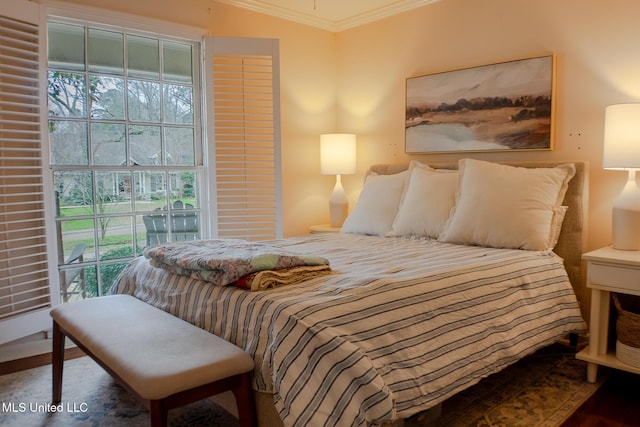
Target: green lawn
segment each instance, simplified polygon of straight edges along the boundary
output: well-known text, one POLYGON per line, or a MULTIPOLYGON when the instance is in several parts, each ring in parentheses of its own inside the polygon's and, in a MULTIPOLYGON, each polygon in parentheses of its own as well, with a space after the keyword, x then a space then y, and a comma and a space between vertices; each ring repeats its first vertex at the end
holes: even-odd
MULTIPOLYGON (((78 244, 83 243, 89 248, 94 248, 93 234, 94 220, 91 207, 85 206, 64 206, 60 208, 61 228, 62 234, 65 241, 65 256, 78 244), (66 218, 78 218, 76 219, 64 220, 66 218)), ((108 218, 108 223, 105 238, 98 241, 101 257, 113 251, 124 248, 131 248, 133 239, 131 232, 131 221, 132 215, 130 202, 121 202, 105 205, 105 214, 120 214, 124 216, 116 216, 108 218)), ((152 211, 158 207, 164 207, 165 203, 161 201, 136 201, 136 210, 141 214, 152 211)), ((145 246, 146 233, 140 222, 133 227, 142 232, 138 233, 138 246, 145 246)), ((194 204, 195 200, 182 198, 184 203, 194 204)), ((137 216, 137 221, 140 221, 140 216, 137 216)), ((93 254, 93 249, 87 251, 93 254)), ((89 257, 95 257, 95 253, 89 257)))
MULTIPOLYGON (((60 208, 60 218, 79 217, 85 216, 89 218, 83 219, 77 219, 66 221, 62 221, 62 232, 83 231, 90 231, 93 227, 93 213, 91 207, 87 206, 64 206, 60 208)), ((105 205, 105 214, 131 214, 131 204, 128 202, 120 202, 118 203, 110 203, 105 205)), ((167 204, 162 201, 136 201, 135 205, 137 212, 147 212, 152 211, 157 208, 162 208, 167 204)), ((118 227, 129 226, 130 222, 128 215, 121 217, 112 217, 109 222, 109 227, 118 227)), ((189 199, 182 198, 183 202, 193 204, 196 202, 193 198, 189 199)))

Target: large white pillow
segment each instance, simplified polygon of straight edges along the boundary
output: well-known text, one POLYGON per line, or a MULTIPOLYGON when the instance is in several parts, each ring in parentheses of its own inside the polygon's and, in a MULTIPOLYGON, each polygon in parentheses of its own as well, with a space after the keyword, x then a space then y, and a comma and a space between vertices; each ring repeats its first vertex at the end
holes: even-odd
POLYGON ((384 236, 391 230, 394 219, 398 211, 399 203, 403 193, 408 172, 407 170, 397 174, 387 175, 369 175, 366 179, 358 201, 354 209, 345 221, 341 230, 345 233, 363 234, 384 236))
POLYGON ((552 168, 522 168, 469 159, 459 161, 460 180, 455 208, 439 240, 446 242, 477 245, 502 248, 515 248, 531 250, 547 250, 553 247, 556 233, 557 217, 554 225, 554 215, 562 203, 569 181, 575 173, 575 165, 567 164, 552 168))
POLYGON ((458 170, 433 169, 427 165, 413 161, 409 169, 410 173, 408 182, 400 204, 399 211, 393 223, 393 231, 388 235, 400 236, 416 235, 437 238, 444 228, 455 202, 455 197, 458 186, 458 170))

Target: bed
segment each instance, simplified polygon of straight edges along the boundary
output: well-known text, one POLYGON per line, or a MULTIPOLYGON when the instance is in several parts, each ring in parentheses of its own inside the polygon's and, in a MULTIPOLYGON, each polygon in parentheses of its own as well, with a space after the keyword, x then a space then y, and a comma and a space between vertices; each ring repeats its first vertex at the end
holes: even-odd
POLYGON ((448 398, 540 348, 572 333, 586 330, 579 304, 584 294, 581 267, 584 216, 588 181, 586 162, 502 165, 465 159, 453 164, 376 165, 371 168, 358 203, 340 233, 302 236, 268 242, 296 253, 328 258, 333 273, 264 291, 253 292, 234 286, 217 286, 202 280, 153 267, 144 256, 131 261, 110 292, 130 294, 243 347, 256 361, 254 376, 259 425, 312 426, 359 425, 402 425, 402 420, 435 407, 448 398), (415 197, 427 191, 439 205, 451 203, 454 208, 418 215, 422 223, 412 232, 415 197), (518 197, 548 185, 558 187, 557 198, 547 210, 532 206, 530 197, 518 197), (488 198, 487 187, 510 198, 506 207, 501 200, 484 212, 478 201, 488 198), (541 233, 529 225, 540 213, 543 249, 536 247, 533 237, 522 240, 517 233, 541 233), (481 227, 495 220, 509 233, 496 237, 495 229, 482 236, 481 227), (482 220, 484 225, 455 221, 471 208, 474 220, 482 220), (406 207, 412 209, 407 218, 400 218, 406 207), (521 248, 498 247, 516 244, 521 248), (387 225, 379 227, 384 216, 387 225))

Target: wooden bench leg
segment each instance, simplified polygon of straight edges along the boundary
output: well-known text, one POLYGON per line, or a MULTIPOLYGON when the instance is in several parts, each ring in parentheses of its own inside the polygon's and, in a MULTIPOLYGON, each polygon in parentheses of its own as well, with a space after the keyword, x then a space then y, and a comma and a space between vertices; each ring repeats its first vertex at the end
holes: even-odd
POLYGON ((168 423, 168 410, 163 399, 160 400, 150 400, 149 410, 150 412, 150 423, 151 427, 167 427, 168 423))
POLYGON ((61 402, 62 394, 62 379, 63 375, 64 353, 65 337, 59 326, 54 320, 53 325, 52 361, 52 381, 53 387, 52 400, 52 404, 56 405, 61 402))
POLYGON ((237 408, 239 416, 239 423, 240 427, 252 427, 256 426, 256 418, 254 400, 252 388, 251 372, 240 375, 240 385, 232 389, 234 395, 237 403, 237 408))

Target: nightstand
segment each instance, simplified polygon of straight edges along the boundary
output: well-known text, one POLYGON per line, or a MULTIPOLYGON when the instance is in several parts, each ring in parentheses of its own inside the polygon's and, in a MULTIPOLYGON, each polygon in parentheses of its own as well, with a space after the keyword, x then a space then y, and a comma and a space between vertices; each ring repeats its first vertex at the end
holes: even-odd
POLYGON ((325 225, 314 225, 310 227, 310 233, 312 234, 327 233, 336 233, 340 232, 341 228, 342 227, 332 227, 332 226, 328 224, 323 224, 325 225))
POLYGON ((587 261, 587 287, 591 288, 591 307, 589 339, 589 346, 577 354, 577 358, 588 362, 587 375, 587 380, 592 383, 596 381, 598 365, 600 365, 640 374, 640 368, 628 365, 618 360, 615 354, 615 349, 610 349, 608 345, 609 320, 610 316, 610 292, 640 296, 640 251, 632 251, 616 250, 610 247, 605 247, 582 255, 582 259, 587 261))

